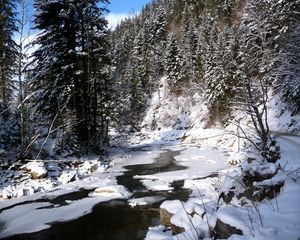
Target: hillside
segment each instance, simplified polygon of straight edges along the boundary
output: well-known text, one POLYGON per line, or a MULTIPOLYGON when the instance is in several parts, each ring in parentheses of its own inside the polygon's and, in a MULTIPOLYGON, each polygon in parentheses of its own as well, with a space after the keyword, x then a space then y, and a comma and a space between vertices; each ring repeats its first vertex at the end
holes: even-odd
MULTIPOLYGON (((161 88, 168 89, 168 93, 176 99, 182 97, 189 98, 191 106, 199 101, 199 95, 208 110, 201 116, 207 119, 202 124, 207 127, 216 124, 226 125, 234 116, 234 111, 241 109, 245 110, 251 102, 259 108, 275 95, 285 103, 287 108, 295 115, 298 111, 298 98, 299 94, 297 48, 297 22, 298 17, 294 9, 298 8, 298 2, 268 1, 257 2, 231 1, 214 2, 208 1, 197 2, 169 1, 156 1, 146 6, 140 15, 123 21, 111 35, 113 63, 112 77, 116 83, 116 92, 120 93, 119 118, 120 126, 128 125, 139 131, 153 93, 160 94, 161 88), (129 114, 133 117, 129 119, 121 118, 129 114), (161 83, 161 77, 165 77, 165 81, 161 83)), ((188 106, 183 111, 189 111, 188 106)), ((171 120, 169 127, 173 124, 171 120)), ((261 114, 265 113, 260 109, 261 114)))

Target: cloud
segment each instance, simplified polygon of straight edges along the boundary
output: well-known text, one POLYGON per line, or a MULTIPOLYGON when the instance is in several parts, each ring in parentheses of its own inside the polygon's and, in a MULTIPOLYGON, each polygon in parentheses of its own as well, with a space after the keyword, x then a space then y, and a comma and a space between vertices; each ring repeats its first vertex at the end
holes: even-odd
POLYGON ((109 13, 106 17, 106 18, 108 22, 108 28, 115 29, 115 28, 120 22, 126 18, 133 16, 132 14, 126 13, 128 14, 124 13, 109 13))

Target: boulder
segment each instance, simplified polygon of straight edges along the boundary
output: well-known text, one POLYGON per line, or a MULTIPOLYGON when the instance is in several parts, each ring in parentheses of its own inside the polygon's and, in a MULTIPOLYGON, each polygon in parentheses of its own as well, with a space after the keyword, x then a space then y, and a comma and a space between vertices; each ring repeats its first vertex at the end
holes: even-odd
POLYGON ((181 227, 177 226, 173 224, 171 226, 173 236, 174 235, 175 235, 185 232, 185 229, 181 227))
POLYGON ((47 170, 44 163, 40 161, 33 161, 35 162, 30 162, 25 165, 26 166, 21 167, 21 170, 23 170, 31 174, 31 178, 34 179, 41 179, 46 177, 47 175, 47 170))
POLYGON ((92 194, 90 195, 95 196, 97 196, 111 198, 127 199, 132 196, 132 194, 128 189, 121 185, 113 185, 111 186, 105 186, 96 188, 92 194))
POLYGON ((70 182, 72 182, 76 180, 76 171, 72 170, 68 171, 64 171, 57 179, 61 184, 66 184, 70 182))
POLYGON ((3 200, 7 200, 7 197, 3 194, 0 193, 0 201, 3 200))
POLYGON ((84 162, 81 167, 84 170, 89 172, 93 172, 97 170, 98 168, 98 161, 96 160, 92 160, 90 161, 84 161, 84 162))
POLYGON ((173 214, 167 211, 166 209, 160 208, 159 213, 160 211, 160 220, 161 224, 165 225, 166 226, 170 226, 172 225, 170 221, 170 220, 173 215, 173 214))
POLYGON ((243 233, 241 230, 234 227, 228 224, 223 222, 219 219, 217 219, 215 227, 213 231, 213 235, 214 239, 227 239, 231 236, 235 234, 239 235, 243 235, 243 233))
POLYGON ((160 220, 162 224, 166 226, 170 226, 172 225, 170 220, 173 215, 179 210, 182 208, 182 204, 181 201, 177 200, 166 200, 168 201, 164 201, 160 206, 160 220))
POLYGON ((160 208, 159 213, 160 211, 160 220, 161 224, 162 224, 168 227, 171 227, 172 231, 172 234, 175 235, 181 233, 185 231, 185 229, 179 226, 174 225, 176 224, 171 223, 171 219, 174 214, 170 213, 170 212, 163 208, 160 208))

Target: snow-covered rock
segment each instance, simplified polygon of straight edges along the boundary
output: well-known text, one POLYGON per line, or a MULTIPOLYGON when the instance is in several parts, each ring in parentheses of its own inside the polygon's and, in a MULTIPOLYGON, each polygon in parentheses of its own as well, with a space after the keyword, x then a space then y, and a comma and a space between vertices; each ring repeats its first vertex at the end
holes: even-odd
POLYGON ((34 179, 40 179, 46 177, 47 173, 47 170, 45 166, 44 162, 38 161, 33 161, 28 163, 21 168, 23 170, 30 173, 33 180, 34 179))
POLYGON ((179 210, 182 208, 183 204, 181 201, 177 200, 171 200, 173 201, 167 200, 169 201, 164 201, 160 206, 160 221, 162 224, 167 226, 171 226, 171 219, 174 214, 179 210))
POLYGON ((148 205, 161 201, 165 199, 165 197, 159 196, 149 196, 151 197, 136 198, 128 200, 129 205, 133 207, 137 206, 148 205))
POLYGON ((172 240, 172 234, 169 230, 169 232, 164 232, 165 228, 164 226, 160 225, 161 226, 151 227, 150 227, 145 239, 148 240, 172 240))
POLYGON ((97 170, 98 168, 98 161, 96 160, 91 160, 89 161, 84 161, 84 162, 80 168, 83 170, 90 172, 93 172, 97 170))
POLYGON ((65 171, 59 176, 57 180, 62 184, 64 184, 74 181, 76 178, 76 171, 74 170, 68 170, 70 171, 65 171))
POLYGON ((123 186, 119 185, 111 185, 113 186, 108 186, 100 187, 96 188, 92 194, 92 196, 98 196, 110 198, 118 198, 125 199, 129 198, 132 194, 128 189, 123 186))

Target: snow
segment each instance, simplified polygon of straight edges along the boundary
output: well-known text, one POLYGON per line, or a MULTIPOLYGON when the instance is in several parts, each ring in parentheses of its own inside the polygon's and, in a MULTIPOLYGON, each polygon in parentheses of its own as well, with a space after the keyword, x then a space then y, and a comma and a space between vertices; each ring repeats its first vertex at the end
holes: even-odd
MULTIPOLYGON (((151 189, 160 190, 171 190, 170 185, 174 180, 185 179, 191 179, 198 176, 196 172, 204 174, 204 175, 210 171, 214 171, 225 166, 227 159, 222 152, 215 149, 209 150, 205 155, 205 149, 201 149, 197 147, 191 147, 189 151, 187 146, 175 145, 165 145, 156 144, 152 145, 140 145, 133 148, 132 151, 126 152, 118 150, 110 155, 115 159, 111 162, 110 167, 104 171, 100 167, 95 170, 98 162, 89 158, 83 163, 79 165, 79 170, 70 168, 63 171, 59 162, 52 161, 46 164, 48 171, 55 176, 59 173, 56 183, 56 187, 51 186, 45 189, 46 192, 35 193, 34 195, 26 196, 15 199, 0 202, 0 209, 8 208, 2 211, 0 217, 0 221, 5 223, 5 229, 0 233, 0 237, 8 236, 12 234, 38 231, 49 227, 49 222, 58 221, 65 221, 76 218, 89 212, 95 204, 115 198, 121 198, 126 199, 130 198, 132 194, 123 186, 117 185, 116 177, 126 171, 125 166, 153 163, 155 158, 167 151, 182 151, 176 158, 179 164, 192 167, 191 169, 182 170, 169 173, 160 173, 152 175, 136 176, 136 178, 141 178, 142 182, 151 189), (91 189, 90 197, 69 201, 67 198, 63 206, 55 205, 48 201, 39 203, 38 202, 21 205, 11 208, 14 204, 23 203, 27 201, 33 201, 47 196, 49 199, 79 190, 80 189, 91 189), (79 173, 83 173, 87 171, 85 177, 79 178, 79 173), (20 213, 23 218, 16 218, 20 213), (205 161, 208 156, 210 161, 205 161)), ((131 199, 127 201, 132 206, 142 205, 162 201, 164 197, 149 197, 131 199)), ((38 185, 47 181, 43 178, 38 185)), ((30 193, 32 194, 37 191, 32 189, 30 193)), ((49 185, 51 182, 48 178, 49 185)), ((20 190, 25 188, 24 185, 20 190)))
POLYGON ((74 170, 67 170, 69 171, 64 171, 57 179, 59 183, 63 185, 68 183, 72 181, 72 180, 76 178, 76 171, 74 170))
MULTIPOLYGON (((249 219, 249 215, 252 213, 248 211, 252 211, 247 208, 238 208, 234 206, 227 205, 223 205, 217 212, 215 216, 223 222, 229 224, 229 225, 237 228, 238 229, 242 230, 244 234, 251 232, 249 231, 250 229, 249 228, 253 227, 250 220, 251 220, 251 215, 249 219)), ((254 224, 258 224, 257 222, 254 224)), ((255 221, 257 220, 256 218, 255 221)))
POLYGON ((150 205, 154 203, 159 202, 165 199, 165 197, 159 196, 152 196, 148 197, 138 198, 129 199, 128 201, 129 205, 133 207, 138 206, 146 205, 150 205))
POLYGON ((150 227, 145 239, 148 240, 169 240, 173 239, 172 234, 169 230, 169 232, 163 232, 164 228, 164 226, 158 226, 154 227, 150 227))
MULTIPOLYGON (((241 173, 241 168, 236 167, 219 171, 219 177, 213 177, 205 179, 186 179, 183 187, 193 189, 190 198, 187 202, 181 202, 177 200, 163 202, 160 207, 165 209, 172 214, 171 223, 179 227, 183 227, 186 231, 183 233, 172 236, 168 231, 164 232, 165 228, 159 227, 149 228, 146 239, 150 240, 155 239, 198 239, 200 234, 203 238, 208 237, 208 225, 214 228, 217 218, 225 223, 242 230, 243 235, 232 235, 229 239, 297 239, 300 235, 300 164, 299 160, 300 152, 300 137, 294 136, 277 136, 277 140, 281 148, 281 158, 277 164, 266 163, 259 165, 260 159, 256 156, 257 160, 249 164, 243 163, 242 166, 250 168, 248 170, 256 171, 262 174, 276 174, 273 178, 260 182, 259 185, 272 184, 279 182, 284 182, 284 185, 276 198, 269 200, 265 200, 252 206, 250 205, 240 205, 239 201, 233 201, 231 205, 224 204, 220 205, 216 211, 220 187, 225 190, 232 186, 232 182, 236 182, 241 173), (277 172, 279 166, 284 167, 277 172)), ((202 159, 207 159, 207 156, 203 157, 198 154, 193 155, 193 151, 199 151, 192 148, 175 158, 181 163, 190 160, 202 159)), ((236 184, 237 188, 242 187, 236 184)))
MULTIPOLYGON (((269 122, 271 129, 281 148, 281 158, 277 164, 267 163, 250 147, 248 143, 232 134, 237 130, 234 124, 230 124, 224 129, 217 124, 208 127, 207 110, 201 96, 196 92, 175 97, 167 91, 166 79, 162 77, 160 90, 153 94, 143 125, 142 132, 132 136, 114 133, 114 140, 119 147, 110 150, 110 165, 102 164, 98 156, 87 156, 83 159, 64 159, 60 161, 49 161, 42 165, 40 161, 27 163, 27 169, 47 174, 46 178, 34 180, 24 173, 23 175, 14 170, 5 170, 0 173, 0 212, 0 222, 6 225, 0 233, 0 238, 18 233, 32 232, 47 228, 50 222, 71 220, 88 213, 98 203, 117 198, 126 199, 132 207, 152 204, 163 201, 165 197, 157 196, 131 198, 132 194, 123 186, 118 185, 116 177, 127 171, 126 166, 154 163, 161 154, 170 151, 179 151, 175 157, 176 163, 186 169, 167 172, 160 172, 153 174, 135 175, 134 179, 139 179, 147 189, 155 191, 172 191, 171 183, 177 180, 184 180, 183 188, 192 190, 188 200, 184 203, 178 200, 164 201, 160 207, 173 214, 171 224, 184 228, 186 232, 173 236, 171 232, 162 225, 149 228, 146 239, 150 240, 169 239, 196 239, 209 237, 209 227, 214 227, 218 219, 243 231, 243 236, 234 235, 229 239, 297 239, 300 235, 300 151, 300 137, 287 134, 287 130, 297 136, 300 120, 299 116, 293 116, 287 111, 283 111, 284 107, 278 100, 278 96, 274 96, 269 104, 270 111, 269 122), (240 179, 244 171, 265 175, 275 174, 272 178, 258 182, 254 182, 254 186, 265 186, 285 182, 279 194, 276 198, 258 203, 247 202, 245 206, 236 198, 228 205, 219 200, 220 192, 228 193, 234 185, 236 193, 243 189, 240 179), (88 196, 81 199, 73 200, 67 199, 63 205, 52 204, 50 200, 65 194, 80 190, 81 189, 90 190, 88 196), (27 203, 45 198, 50 201, 27 203), (247 158, 256 159, 248 164, 247 158), (150 130, 155 122, 156 130, 150 130), (2 200, 10 197, 19 197, 14 199, 2 200)), ((235 118, 248 133, 252 134, 251 123, 242 113, 237 111, 235 118)), ((55 147, 50 138, 45 147, 50 154, 55 147)))
POLYGON ((218 170, 222 169, 226 166, 228 155, 227 157, 227 152, 222 152, 218 150, 214 149, 201 148, 197 147, 190 147, 183 151, 182 151, 180 155, 175 157, 178 162, 182 165, 188 167, 189 179, 196 178, 200 176, 204 176, 218 170))
POLYGON ((39 161, 33 161, 35 162, 30 162, 23 166, 21 169, 25 169, 23 170, 28 171, 32 174, 33 178, 35 175, 35 178, 40 178, 47 175, 47 171, 43 162, 39 161))
POLYGON ((286 104, 282 102, 281 97, 279 94, 275 94, 271 92, 269 94, 271 99, 268 103, 269 110, 268 113, 268 123, 270 128, 272 132, 277 133, 277 132, 282 133, 293 132, 297 133, 300 129, 300 115, 295 115, 293 116, 289 110, 286 104))
MULTIPOLYGON (((158 179, 159 180, 154 180, 142 179, 141 181, 146 188, 150 190, 157 191, 170 191, 174 189, 171 186, 170 188, 170 183, 168 182, 163 181, 158 179)), ((142 178, 144 177, 142 176, 138 176, 135 178, 142 178)), ((147 177, 148 176, 144 176, 146 179, 147 177)), ((152 178, 151 176, 150 178, 152 178)))
POLYGON ((174 200, 172 201, 166 201, 160 205, 160 208, 163 209, 167 210, 169 213, 174 214, 182 207, 182 202, 178 200, 174 200))
MULTIPOLYGON (((295 136, 281 136, 277 138, 281 148, 281 158, 277 163, 285 167, 280 171, 270 180, 261 182, 260 185, 267 184, 273 184, 277 182, 285 182, 278 196, 273 199, 264 201, 256 204, 256 211, 254 207, 235 206, 223 205, 217 212, 217 216, 223 221, 242 230, 245 236, 234 236, 229 239, 297 239, 300 235, 300 182, 299 169, 300 165, 299 160, 300 138, 295 136)), ((268 169, 272 171, 272 167, 268 169)))
POLYGON ((0 217, 0 222, 5 223, 5 227, 0 232, 0 238, 14 234, 35 232, 50 227, 50 222, 61 221, 66 221, 77 218, 90 212, 96 204, 118 198, 119 199, 128 199, 132 194, 123 186, 117 185, 115 178, 109 173, 96 173, 92 176, 82 180, 69 183, 60 188, 55 188, 50 192, 36 194, 32 196, 23 197, 0 202, 0 209, 6 209, 1 212, 0 217), (59 196, 79 191, 82 191, 79 189, 90 189, 91 192, 88 197, 85 197, 78 200, 71 201, 67 200, 61 205, 51 203, 51 199, 54 199, 59 196), (44 202, 37 202, 31 203, 29 202, 44 198, 47 197, 44 202))
POLYGON ((190 189, 192 190, 192 194, 191 192, 190 197, 198 197, 198 198, 204 195, 205 196, 208 198, 213 199, 217 202, 218 198, 218 194, 219 194, 217 190, 219 185, 220 185, 220 177, 212 177, 203 179, 195 180, 185 180, 183 188, 190 189))
POLYGON ((37 160, 31 161, 20 167, 16 164, 9 169, 16 168, 16 170, 4 170, 0 172, 0 199, 6 199, 14 197, 20 197, 33 194, 39 192, 49 191, 57 186, 64 185, 72 181, 83 179, 89 177, 94 172, 99 173, 104 172, 108 166, 100 162, 96 156, 87 156, 80 159, 47 160, 45 161, 37 160))
POLYGON ((31 204, 28 204, 24 207, 23 205, 17 206, 12 209, 9 209, 2 212, 0 217, 0 221, 5 223, 5 227, 0 233, 1 238, 8 236, 12 234, 25 233, 35 232, 44 229, 49 228, 51 222, 60 221, 65 221, 77 218, 90 212, 93 206, 101 202, 110 200, 114 197, 106 196, 90 197, 75 201, 63 206, 57 206, 50 203, 40 203, 36 202, 31 204))
POLYGON ((91 195, 92 196, 97 196, 109 198, 117 198, 126 199, 128 198, 133 194, 127 190, 124 186, 117 185, 113 185, 111 186, 97 187, 91 195))
POLYGON ((166 210, 173 215, 170 220, 172 224, 178 227, 184 228, 185 232, 178 234, 174 236, 167 232, 161 232, 165 229, 158 226, 159 227, 150 228, 146 237, 146 239, 151 240, 158 238, 159 239, 191 239, 208 238, 209 234, 208 222, 215 222, 215 217, 213 214, 216 208, 216 204, 212 202, 208 199, 195 198, 191 198, 186 202, 182 202, 178 200, 169 201, 165 201, 160 207, 166 210))
MULTIPOLYGON (((297 134, 300 128, 300 115, 293 116, 279 99, 280 95, 274 95, 268 104, 269 112, 268 121, 273 135, 279 143, 281 151, 281 159, 275 164, 262 161, 261 156, 252 149, 247 142, 231 134, 237 130, 235 125, 230 124, 224 129, 211 129, 195 128, 179 130, 175 128, 170 129, 162 125, 159 133, 152 133, 158 141, 168 141, 176 143, 187 144, 187 150, 183 150, 180 155, 175 157, 180 164, 190 168, 187 174, 182 174, 185 170, 176 172, 173 177, 167 175, 173 173, 163 173, 152 176, 137 176, 138 178, 152 180, 151 184, 163 182, 167 183, 178 178, 185 179, 184 188, 193 189, 188 202, 168 201, 164 202, 161 207, 169 210, 173 215, 171 222, 177 226, 185 228, 186 232, 172 236, 170 232, 161 226, 149 228, 146 239, 199 239, 199 233, 202 238, 208 237, 207 222, 211 228, 215 226, 217 218, 243 231, 244 236, 234 235, 229 239, 298 239, 300 235, 300 199, 300 163, 299 159, 300 153, 300 138, 297 134), (244 206, 239 200, 234 198, 230 205, 222 203, 216 212, 216 207, 219 200, 220 191, 227 192, 234 186, 237 193, 245 187, 239 182, 244 170, 265 175, 274 175, 272 178, 258 182, 254 182, 254 186, 272 186, 279 183, 285 183, 278 196, 270 200, 264 200, 260 203, 253 204, 249 203, 244 206), (210 211, 206 218, 201 218, 204 208, 201 203, 191 204, 192 197, 203 200, 206 206, 211 206, 210 211), (199 178, 214 172, 218 172, 219 177, 199 178), (226 158, 228 164, 237 166, 229 168, 224 161, 226 158), (247 163, 247 158, 255 160, 251 163, 247 163), (220 165, 219 169, 213 165, 220 165), (203 147, 204 154, 200 152, 203 147), (189 215, 193 210, 195 214, 189 215), (212 152, 217 151, 217 155, 212 152)), ((162 106, 150 107, 149 119, 155 113, 157 123, 168 111, 160 108, 167 108, 171 105, 177 105, 177 113, 172 116, 183 116, 178 111, 186 103, 181 95, 178 102, 172 102, 171 96, 167 95, 164 99, 163 94, 160 100, 154 97, 154 101, 166 101, 162 106)), ((251 126, 251 120, 237 110, 234 121, 238 122, 247 133, 255 139, 255 135, 251 126)), ((193 118, 190 122, 200 125, 193 118)), ((191 119, 191 115, 185 114, 185 117, 191 119)), ((199 109, 204 109, 198 101, 199 109)), ((202 127, 205 119, 201 119, 202 127)), ((198 111, 190 111, 194 114, 198 111)), ((170 126, 170 122, 165 123, 170 126)), ((190 121, 182 121, 187 123, 190 121)))
POLYGON ((204 177, 212 173, 222 169, 227 166, 228 157, 228 153, 220 150, 214 149, 201 148, 193 146, 184 146, 177 145, 165 147, 174 151, 181 150, 180 154, 175 157, 177 164, 181 165, 188 168, 179 171, 171 172, 157 173, 153 175, 136 175, 135 178, 137 179, 141 179, 141 181, 148 189, 155 190, 172 190, 172 186, 171 188, 170 185, 173 181, 180 180, 188 180, 195 179, 200 177, 204 177))
MULTIPOLYGON (((181 95, 180 96, 172 95, 169 91, 167 83, 167 77, 161 78, 158 91, 154 92, 151 99, 150 106, 148 109, 142 125, 145 131, 149 131, 153 125, 156 125, 156 128, 162 130, 166 129, 173 130, 182 130, 190 128, 193 125, 194 128, 202 128, 206 123, 207 109, 204 104, 204 100, 197 90, 191 91, 187 94, 181 95)), ((164 140, 168 140, 168 135, 166 130, 164 135, 162 136, 164 140)))

